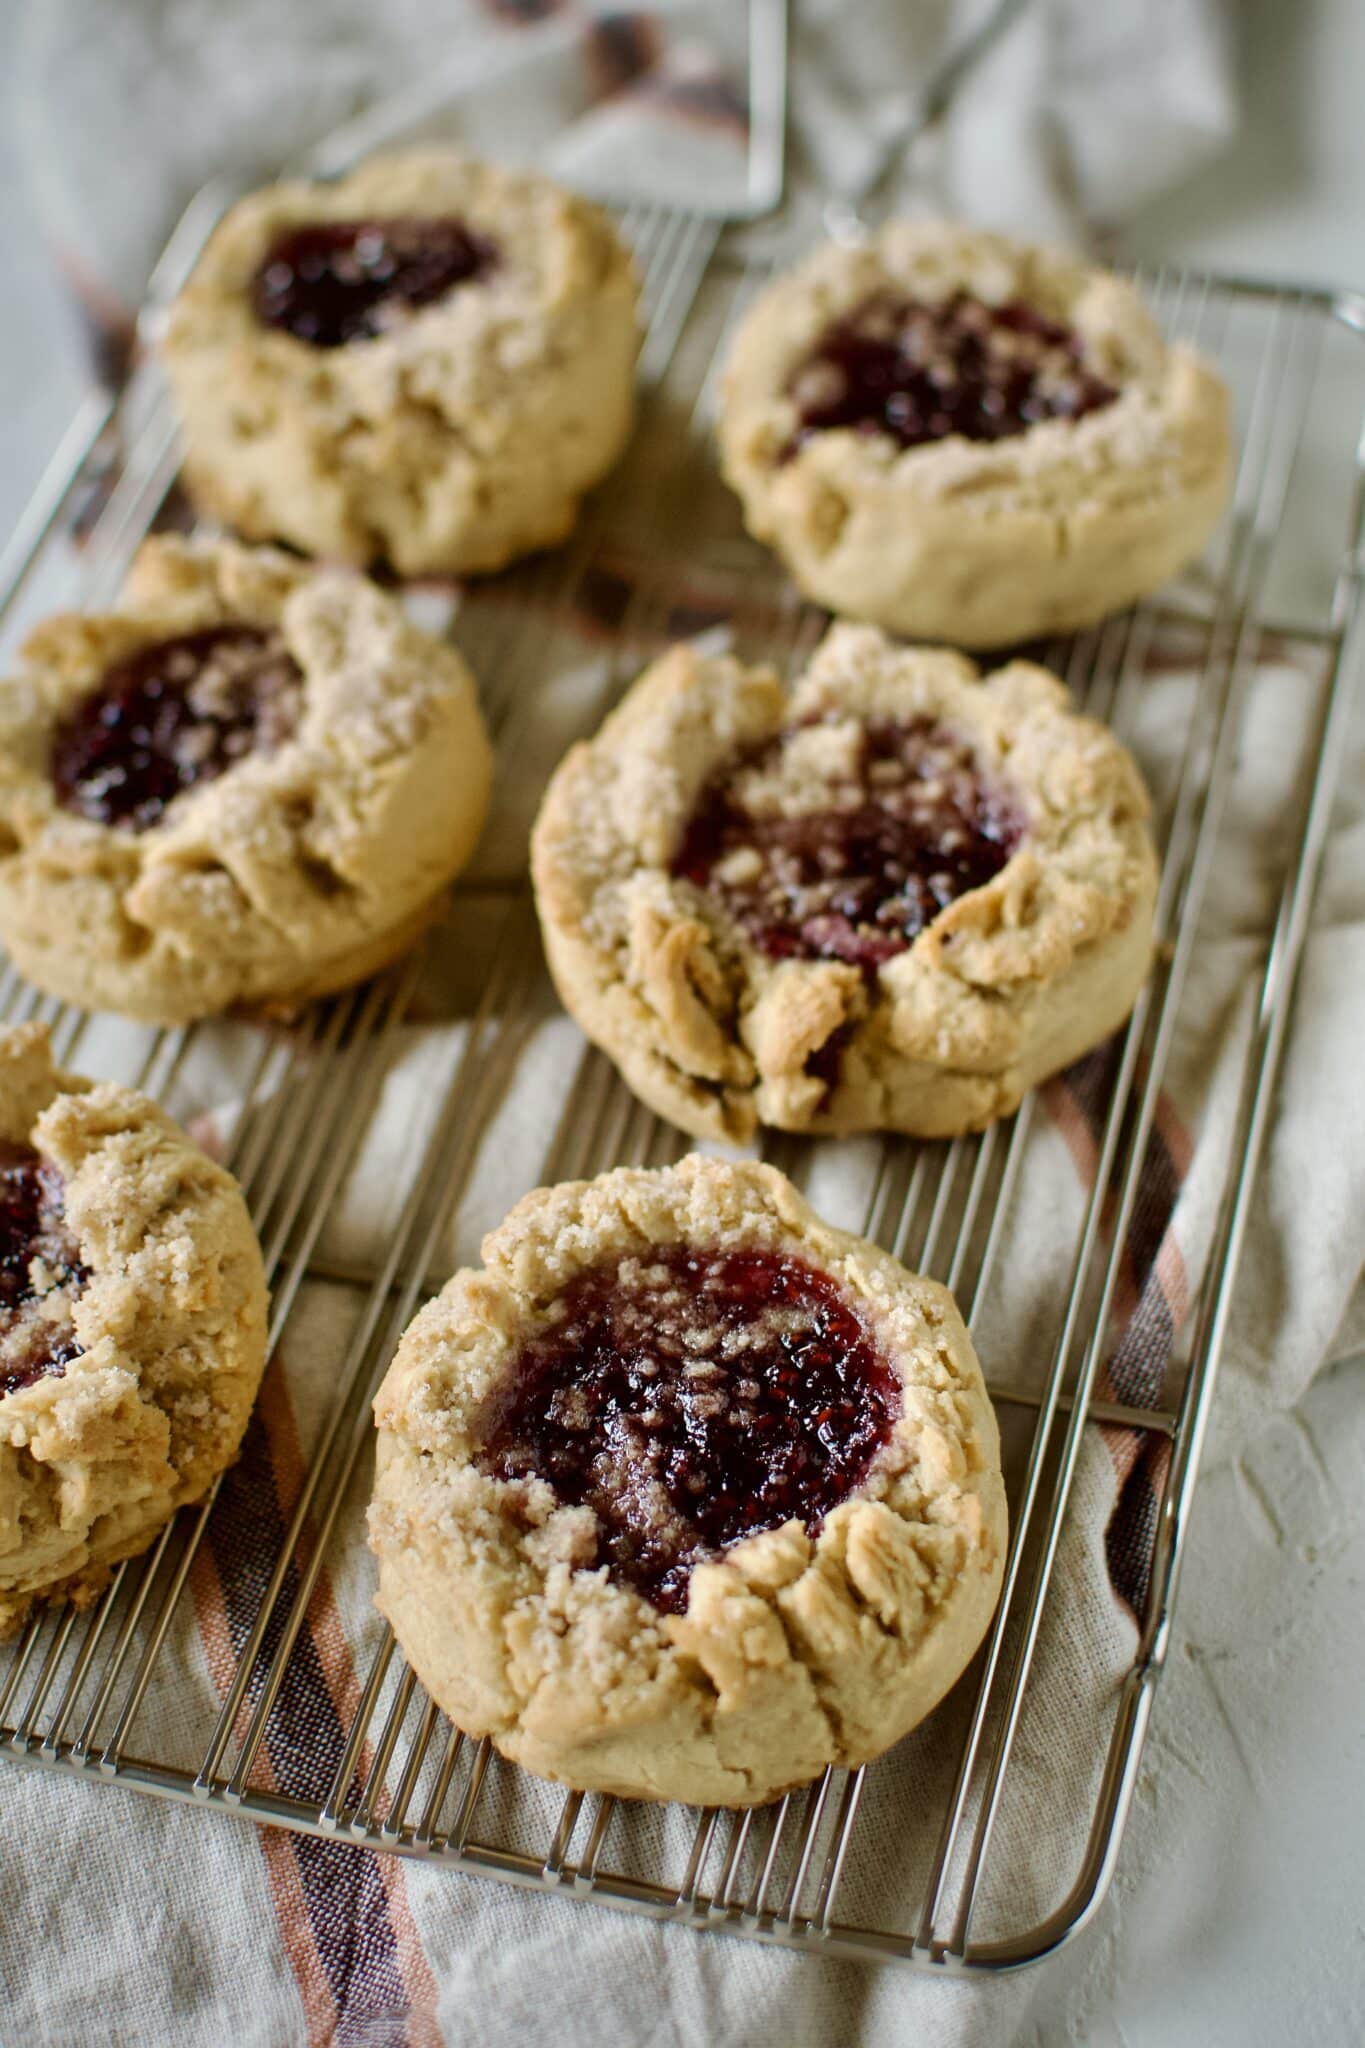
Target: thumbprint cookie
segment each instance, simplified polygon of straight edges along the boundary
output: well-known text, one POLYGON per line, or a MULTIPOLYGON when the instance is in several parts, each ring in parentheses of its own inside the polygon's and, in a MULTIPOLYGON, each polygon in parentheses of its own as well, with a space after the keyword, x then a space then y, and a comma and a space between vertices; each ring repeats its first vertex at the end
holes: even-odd
POLYGON ((283 182, 243 199, 226 214, 170 314, 162 348, 183 425, 186 481, 198 505, 253 540, 282 539, 307 552, 362 564, 384 558, 403 576, 491 571, 570 532, 581 497, 619 458, 633 422, 637 290, 629 256, 604 212, 544 180, 429 146, 375 159, 333 183, 283 182))
POLYGON ((996 1423, 970 1341, 950 1295, 861 1239, 827 1227, 774 1168, 693 1157, 664 1171, 624 1170, 530 1194, 483 1243, 483 1269, 459 1272, 408 1328, 377 1399, 378 1467, 369 1536, 379 1562, 378 1602, 421 1681, 458 1726, 537 1774, 585 1791, 733 1807, 759 1805, 837 1765, 862 1765, 897 1741, 937 1704, 974 1654, 998 1599, 1007 1532, 996 1423))
POLYGON ((937 221, 898 221, 856 247, 827 245, 760 295, 737 333, 724 376, 720 439, 723 467, 755 536, 773 546, 805 593, 835 611, 913 637, 987 649, 1080 628, 1146 594, 1200 554, 1227 499, 1230 461, 1227 389, 1209 364, 1189 347, 1167 344, 1131 283, 1060 252, 937 221))
POLYGON ((0 1631, 18 1627, 35 1599, 70 1597, 83 1605, 106 1585, 113 1564, 142 1552, 180 1506, 200 1499, 236 1455, 265 1364, 267 1300, 260 1253, 239 1188, 151 1100, 131 1089, 62 1073, 54 1065, 45 1027, 31 1023, 0 1032, 0 1631))
POLYGON ((472 679, 459 654, 416 629, 395 599, 352 572, 319 569, 275 550, 165 539, 144 545, 117 610, 101 616, 58 615, 30 636, 18 673, 0 683, 0 935, 19 968, 41 988, 79 1004, 173 1025, 239 1004, 289 1007, 360 980, 403 952, 443 905, 447 885, 474 849, 487 804, 492 762, 472 679))
POLYGON ((1014 1109, 1027 1089, 1101 1041, 1127 1017, 1149 966, 1157 872, 1146 792, 1135 762, 1106 727, 1075 712, 1064 686, 1043 668, 1017 660, 983 677, 964 655, 894 644, 873 627, 836 624, 789 697, 772 670, 678 646, 652 664, 594 738, 570 751, 548 788, 533 837, 533 875, 548 960, 564 1005, 650 1107, 696 1137, 746 1142, 760 1123, 790 1131, 837 1134, 883 1129, 934 1139, 978 1129, 1014 1109))

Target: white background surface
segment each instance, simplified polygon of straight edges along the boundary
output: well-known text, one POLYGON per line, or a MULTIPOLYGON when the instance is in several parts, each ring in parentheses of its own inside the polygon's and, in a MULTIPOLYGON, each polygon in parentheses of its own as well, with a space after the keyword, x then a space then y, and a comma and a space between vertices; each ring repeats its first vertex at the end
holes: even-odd
MULTIPOLYGON (((1028 2039, 1042 2047, 1071 2038, 1106 2048, 1328 2048, 1365 2041, 1365 1362, 1340 1365, 1233 1465, 1219 1458, 1217 1435, 1197 1501, 1172 1661, 1160 1694, 1131 1831, 1155 1853, 1125 1859, 1098 1922, 1064 1954, 1032 1974, 1028 2039)), ((1124 244, 1136 255, 1185 258, 1231 269, 1365 285, 1365 14, 1359 0, 1259 0, 1243 9, 1245 126, 1236 148, 1179 194, 1134 222, 1124 244)), ((6 283, 0 345, 0 536, 7 533, 83 389, 84 365, 59 285, 29 224, 5 132, 0 128, 0 247, 6 283)), ((0 11, 0 74, 8 30, 0 11)))

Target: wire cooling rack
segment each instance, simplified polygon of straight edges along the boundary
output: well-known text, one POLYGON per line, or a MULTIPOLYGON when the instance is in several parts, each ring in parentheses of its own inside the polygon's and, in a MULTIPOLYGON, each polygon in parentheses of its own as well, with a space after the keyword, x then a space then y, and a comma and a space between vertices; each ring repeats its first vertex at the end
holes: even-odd
MULTIPOLYGON (((349 1535, 371 1431, 368 1400, 433 1273, 492 1113, 549 998, 525 882, 498 897, 493 962, 378 1268, 341 1268, 322 1257, 322 1230, 356 1160, 423 971, 419 956, 281 1030, 249 1025, 124 1033, 125 1077, 176 1107, 185 1071, 216 1034, 235 1030, 243 1101, 230 1160, 248 1192, 273 1288, 272 1348, 287 1342, 307 1284, 321 1278, 353 1290, 356 1313, 292 1511, 238 1593, 244 1620, 217 1710, 189 1729, 190 1763, 145 1753, 150 1708, 177 1679, 193 1563, 220 1509, 216 1495, 178 1518, 146 1556, 123 1565, 97 1606, 37 1616, 14 1645, 0 1687, 0 1753, 19 1764, 201 1804, 206 1808, 787 1947, 950 1968, 1004 1968, 1042 1956, 1086 1920, 1112 1873, 1166 1649, 1184 1534, 1346 732, 1362 569, 1362 453, 1347 437, 1365 403, 1365 301, 1352 295, 1161 271, 1141 279, 1167 325, 1217 354, 1237 391, 1241 456, 1234 503, 1203 576, 1044 654, 1092 710, 1128 730, 1154 637, 1175 627, 1194 651, 1176 775, 1162 796, 1158 965, 1112 1055, 1096 1130, 1093 1184, 1074 1230, 1061 1224, 1037 1385, 993 1387, 1011 1449, 1012 1544, 999 1614, 980 1656, 935 1720, 947 1765, 896 1821, 926 1837, 919 1879, 864 1915, 844 1912, 871 1810, 893 1794, 880 1768, 838 1772, 756 1814, 702 1813, 673 1831, 677 1861, 627 1854, 628 1814, 611 1798, 554 1794, 538 1836, 509 1824, 518 1773, 446 1723, 383 1635, 336 1755, 259 1769, 268 1731, 326 1561, 349 1535), (1256 665, 1288 635, 1302 651, 1306 733, 1286 833, 1278 912, 1260 973, 1210 1255, 1162 1406, 1136 1409, 1103 1398, 1106 1348, 1164 1075, 1186 1015, 1201 914, 1239 782, 1239 733, 1256 665), (1051 1912, 979 1931, 993 1839, 1015 1788, 1019 1731, 1041 1631, 1064 1597, 1054 1568, 1088 1430, 1133 1426, 1170 1442, 1136 1653, 1109 1718, 1094 1728, 1094 1794, 1075 1868, 1051 1912)), ((593 500, 568 547, 460 598, 456 634, 480 676, 505 778, 514 777, 553 674, 551 618, 591 607, 608 654, 585 730, 662 639, 720 622, 742 590, 741 649, 796 663, 822 628, 741 530, 706 449, 717 363, 735 318, 771 270, 699 216, 636 208, 622 216, 645 282, 644 420, 629 458, 593 500)), ((9 624, 53 599, 107 600, 146 530, 176 516, 176 445, 164 389, 146 364, 121 400, 94 398, 75 424, 4 558, 0 602, 9 624)), ((972 1321, 990 1304, 1010 1208, 1039 1123, 1030 1099, 1013 1119, 948 1145, 883 1144, 864 1226, 909 1263, 948 1281, 972 1321)), ((636 1103, 601 1056, 578 1041, 564 1117, 522 1162, 525 1185, 680 1156, 684 1141, 636 1103)), ((89 1055, 92 1020, 39 994, 0 973, 0 1015, 48 1018, 63 1061, 89 1055)), ((770 1156, 801 1178, 818 1147, 781 1138, 770 1156)))

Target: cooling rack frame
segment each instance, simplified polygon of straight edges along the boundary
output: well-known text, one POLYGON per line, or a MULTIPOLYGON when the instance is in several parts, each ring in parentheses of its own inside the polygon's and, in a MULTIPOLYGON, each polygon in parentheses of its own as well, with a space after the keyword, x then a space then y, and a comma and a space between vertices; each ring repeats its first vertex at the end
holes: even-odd
MULTIPOLYGON (((999 1619, 957 1700, 962 1737, 923 1898, 891 1928, 842 1920, 837 1910, 870 1774, 835 1772, 757 1815, 698 1815, 683 1870, 646 1879, 611 1868, 606 1848, 616 1802, 566 1793, 542 1854, 481 1838, 478 1807, 490 1769, 511 1769, 447 1727, 385 1634, 324 1797, 305 1799, 257 1781, 270 1716, 370 1432, 367 1400, 403 1325, 431 1288, 445 1220, 469 1174, 489 1106, 514 1066, 542 968, 526 886, 506 890, 498 952, 384 1259, 374 1271, 330 1265, 317 1250, 323 1224, 355 1158, 422 971, 421 955, 259 1040, 230 1159, 248 1189, 273 1283, 272 1346, 282 1337, 307 1279, 347 1283, 363 1304, 337 1373, 337 1393, 214 1725, 193 1771, 137 1754, 133 1735, 184 1612, 189 1574, 218 1495, 185 1512, 92 1609, 39 1614, 16 1641, 0 1684, 0 1754, 19 1764, 184 1801, 232 1815, 785 1947, 951 1970, 994 1971, 1037 1960, 1083 1926, 1111 1879, 1169 1639, 1187 1524, 1344 749, 1359 658, 1365 451, 1348 456, 1354 483, 1330 598, 1288 630, 1320 652, 1320 678, 1276 917, 1259 978, 1221 1202, 1175 1389, 1165 1407, 1135 1409, 1103 1397, 1105 1350, 1138 1184, 1238 758, 1240 719, 1261 650, 1283 624, 1262 612, 1328 335, 1365 336, 1365 300, 1354 293, 1164 270, 1144 279, 1170 321, 1216 343, 1245 316, 1260 336, 1237 489, 1216 579, 1188 623, 1203 646, 1181 768, 1164 823, 1159 964, 1115 1053, 1092 1189, 1062 1274, 1053 1360, 1037 1390, 993 1389, 1037 1418, 1012 1499, 1012 1545, 999 1619), (1138 1647, 1107 1732, 1093 1813, 1075 1882, 1047 1919, 988 1940, 971 1934, 1086 1430, 1105 1424, 1157 1432, 1171 1444, 1138 1647)), ((535 710, 526 657, 546 607, 564 608, 652 504, 651 437, 665 414, 695 453, 710 421, 718 357, 739 311, 773 266, 702 217, 638 206, 622 215, 645 282, 645 427, 623 469, 595 496, 573 541, 528 569, 516 604, 463 605, 456 630, 478 670, 504 765, 535 710), (697 323, 706 336, 679 386, 678 367, 697 323)), ((93 395, 73 423, 0 563, 0 624, 82 521, 81 584, 91 604, 111 596, 139 539, 165 511, 179 462, 166 395, 149 360, 122 395, 93 395)), ((1031 1099, 1007 1124, 946 1146, 886 1143, 866 1221, 870 1232, 955 1288, 970 1320, 989 1288, 1034 1114, 1031 1099)), ((568 1110, 526 1183, 680 1155, 684 1142, 635 1103, 600 1055, 582 1046, 568 1110)), ((1122 724, 1143 649, 1173 608, 1160 598, 1049 654, 1092 708, 1122 724)), ((670 622, 662 597, 636 589, 618 621, 599 711, 670 622)), ((3 971, 0 1018, 46 1017, 62 1060, 75 1054, 89 1021, 3 971)), ((149 1031, 131 1080, 168 1098, 195 1034, 149 1031)), ((809 646, 821 621, 774 582, 770 651, 790 664, 809 646)), ((151 308, 173 290, 223 195, 214 197, 167 250, 151 308)), ((798 1171, 810 1148, 778 1138, 769 1156, 798 1171)))

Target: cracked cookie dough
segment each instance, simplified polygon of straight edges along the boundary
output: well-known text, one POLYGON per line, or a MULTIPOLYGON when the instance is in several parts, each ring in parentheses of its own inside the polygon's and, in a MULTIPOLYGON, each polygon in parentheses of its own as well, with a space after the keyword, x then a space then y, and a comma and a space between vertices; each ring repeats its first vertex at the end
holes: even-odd
POLYGON ((378 1602, 423 1684, 456 1724, 535 1773, 580 1789, 697 1804, 756 1806, 836 1765, 861 1765, 901 1738, 946 1694, 975 1651, 997 1602, 1007 1535, 996 1423, 970 1341, 950 1295, 863 1240, 827 1227, 774 1168, 693 1157, 664 1171, 624 1170, 530 1194, 482 1244, 483 1270, 459 1272, 408 1328, 377 1399, 378 1467, 369 1536, 379 1561, 378 1602))
POLYGON ((283 539, 310 553, 362 563, 385 558, 404 576, 492 571, 569 533, 583 493, 618 460, 633 425, 637 290, 629 257, 604 212, 536 175, 482 164, 448 149, 426 147, 374 159, 333 183, 286 182, 253 194, 228 211, 171 312, 162 349, 182 421, 187 482, 198 505, 252 539, 283 539))
POLYGON ((804 592, 835 611, 910 636, 987 649, 1083 627, 1146 594, 1197 556, 1220 518, 1230 483, 1229 401, 1222 380, 1187 346, 1166 344, 1131 283, 1061 252, 942 222, 898 221, 857 247, 827 245, 762 293, 738 331, 725 371, 719 436, 724 474, 741 499, 749 531, 775 548, 804 592))
POLYGON ((180 1506, 198 1500, 236 1455, 265 1364, 267 1299, 259 1250, 238 1185, 149 1099, 131 1089, 57 1071, 45 1027, 31 1024, 0 1031, 0 1634, 18 1628, 35 1598, 71 1597, 83 1605, 105 1587, 113 1564, 142 1552, 180 1506))
POLYGON ((402 953, 441 907, 447 885, 472 852, 484 819, 493 765, 471 677, 459 654, 413 627, 397 601, 354 573, 320 569, 273 550, 162 538, 143 546, 116 612, 53 617, 28 639, 20 672, 0 685, 0 935, 22 973, 62 999, 172 1025, 240 1004, 294 1005, 362 979, 402 953))
POLYGON ((773 671, 677 646, 648 669, 594 738, 571 749, 552 780, 533 834, 532 869, 548 961, 565 1007, 650 1107, 696 1137, 747 1142, 760 1122, 785 1130, 839 1134, 883 1128, 936 1139, 980 1128, 1014 1109, 1027 1089, 1101 1041, 1127 1017, 1149 966, 1157 872, 1144 786, 1133 759, 1105 727, 1076 713, 1061 682, 1036 665, 1016 661, 984 677, 963 655, 896 645, 871 626, 832 627, 789 698, 773 671))

